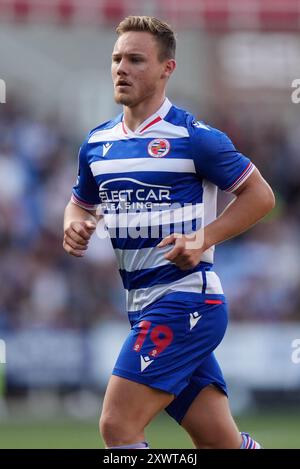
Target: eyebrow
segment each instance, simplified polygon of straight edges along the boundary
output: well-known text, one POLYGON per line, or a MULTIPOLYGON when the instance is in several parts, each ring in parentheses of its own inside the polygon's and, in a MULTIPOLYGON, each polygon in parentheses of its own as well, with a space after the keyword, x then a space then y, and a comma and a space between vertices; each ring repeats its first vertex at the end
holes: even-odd
POLYGON ((112 55, 113 59, 114 57, 118 57, 122 55, 129 56, 127 57, 136 56, 144 57, 145 55, 144 53, 140 52, 133 52, 131 53, 123 53, 125 54, 119 53, 113 53, 112 55))

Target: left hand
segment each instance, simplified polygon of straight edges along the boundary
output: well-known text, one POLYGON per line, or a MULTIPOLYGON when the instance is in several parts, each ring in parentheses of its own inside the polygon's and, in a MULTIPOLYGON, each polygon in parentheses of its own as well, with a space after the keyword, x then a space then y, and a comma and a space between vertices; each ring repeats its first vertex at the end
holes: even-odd
POLYGON ((203 240, 203 232, 197 231, 191 238, 191 235, 185 235, 174 233, 164 238, 157 246, 159 249, 168 245, 174 245, 173 249, 171 249, 168 253, 164 255, 165 259, 166 259, 173 263, 182 270, 188 270, 193 268, 197 266, 201 260, 202 253, 205 251, 203 240))

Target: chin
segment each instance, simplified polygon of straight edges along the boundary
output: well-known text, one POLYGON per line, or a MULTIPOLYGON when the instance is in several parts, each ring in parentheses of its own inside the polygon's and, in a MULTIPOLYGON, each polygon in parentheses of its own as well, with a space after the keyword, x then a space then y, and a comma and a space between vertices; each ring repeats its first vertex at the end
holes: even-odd
POLYGON ((116 103, 119 104, 131 107, 132 106, 134 105, 134 101, 128 96, 124 95, 116 94, 114 98, 116 103))

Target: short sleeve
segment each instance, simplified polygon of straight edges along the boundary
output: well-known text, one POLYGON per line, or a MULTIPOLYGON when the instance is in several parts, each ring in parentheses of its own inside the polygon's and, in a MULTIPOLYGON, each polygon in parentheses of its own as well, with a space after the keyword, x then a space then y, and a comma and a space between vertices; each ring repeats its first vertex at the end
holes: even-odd
POLYGON ((78 158, 78 171, 76 184, 73 187, 72 196, 71 201, 77 205, 78 205, 86 210, 96 210, 100 203, 99 194, 99 190, 96 182, 88 163, 86 148, 86 142, 81 147, 79 151, 78 158))
POLYGON ((248 178, 255 168, 255 167, 248 158, 239 152, 237 150, 232 142, 225 133, 199 122, 193 121, 191 125, 191 131, 192 147, 196 171, 198 175, 210 181, 216 185, 222 190, 229 192, 233 192, 248 178))

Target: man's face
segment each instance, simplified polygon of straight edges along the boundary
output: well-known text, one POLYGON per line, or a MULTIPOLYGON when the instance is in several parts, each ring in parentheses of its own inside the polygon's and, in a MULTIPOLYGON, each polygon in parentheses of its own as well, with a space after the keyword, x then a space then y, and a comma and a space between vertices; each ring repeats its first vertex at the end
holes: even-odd
POLYGON ((174 61, 165 60, 161 63, 158 58, 159 52, 159 46, 154 37, 149 32, 137 32, 131 31, 123 34, 119 37, 115 45, 112 56, 112 76, 114 87, 114 94, 115 100, 118 104, 122 104, 129 107, 133 107, 160 91, 164 88, 166 80, 171 73, 167 64, 174 61))

